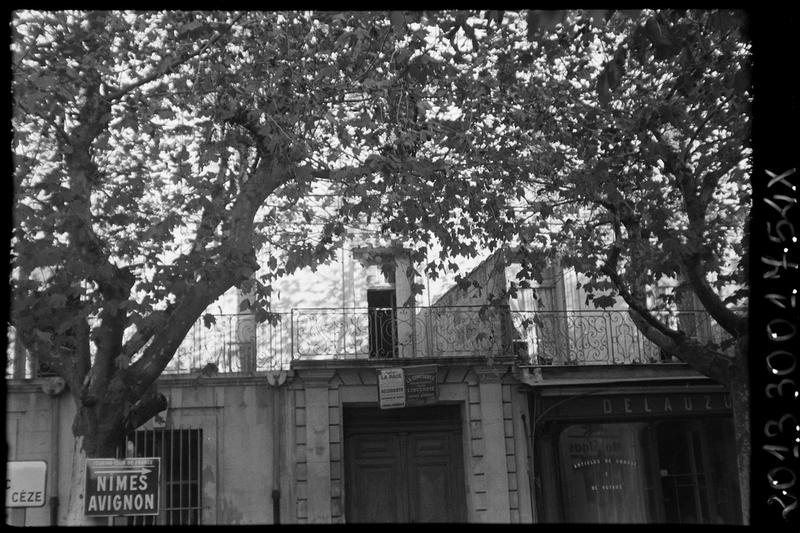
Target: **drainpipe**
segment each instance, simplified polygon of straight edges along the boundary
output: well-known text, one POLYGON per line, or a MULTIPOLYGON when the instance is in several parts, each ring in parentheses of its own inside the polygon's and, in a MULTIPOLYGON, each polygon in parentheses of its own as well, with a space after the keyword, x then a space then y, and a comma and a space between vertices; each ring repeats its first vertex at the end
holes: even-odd
POLYGON ((287 373, 284 369, 280 371, 271 371, 267 373, 267 382, 273 392, 272 407, 273 450, 272 463, 272 489, 271 494, 273 509, 273 524, 280 524, 280 499, 281 495, 280 486, 280 469, 281 451, 282 427, 280 414, 279 403, 282 404, 283 394, 281 386, 286 382, 287 373))
POLYGON ((273 507, 273 523, 277 525, 280 524, 280 451, 281 433, 278 403, 281 393, 281 389, 277 387, 273 388, 274 393, 273 404, 273 484, 272 482, 273 489, 271 494, 273 507))
POLYGON ((528 478, 531 503, 531 509, 532 521, 534 524, 538 523, 538 518, 537 507, 538 503, 536 494, 535 471, 535 462, 533 440, 534 436, 527 419, 526 414, 521 414, 525 437, 527 452, 529 459, 527 462, 528 470, 528 478))
POLYGON ((60 444, 60 402, 58 396, 51 396, 54 403, 51 419, 51 432, 52 438, 50 464, 51 473, 50 478, 50 490, 51 496, 49 500, 50 512, 50 525, 54 527, 58 525, 58 514, 59 500, 58 496, 59 486, 59 466, 60 444))

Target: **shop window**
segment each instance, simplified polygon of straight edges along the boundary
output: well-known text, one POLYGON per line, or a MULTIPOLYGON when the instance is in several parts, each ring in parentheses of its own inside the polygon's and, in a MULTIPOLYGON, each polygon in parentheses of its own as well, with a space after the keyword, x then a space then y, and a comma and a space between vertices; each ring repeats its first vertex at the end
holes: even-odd
POLYGON ((738 508, 738 485, 732 423, 730 419, 713 418, 709 419, 646 421, 560 425, 555 444, 559 467, 557 472, 547 468, 545 474, 560 484, 562 521, 579 523, 690 523, 737 524, 742 520, 738 508))
POLYGON ((161 457, 161 498, 158 516, 129 517, 128 525, 197 525, 201 523, 201 508, 202 434, 202 430, 190 429, 156 429, 136 431, 127 438, 126 457, 161 457))
POLYGON ((559 442, 563 497, 565 502, 569 502, 567 522, 616 523, 647 522, 645 494, 646 481, 644 477, 642 451, 637 438, 644 424, 581 424, 567 427, 560 435, 559 442))

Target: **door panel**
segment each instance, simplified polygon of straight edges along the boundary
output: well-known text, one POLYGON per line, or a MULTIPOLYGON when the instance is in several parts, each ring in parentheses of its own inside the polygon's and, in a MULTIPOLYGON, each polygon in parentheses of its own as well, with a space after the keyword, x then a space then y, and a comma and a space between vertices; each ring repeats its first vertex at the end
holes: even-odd
POLYGON ((437 464, 415 465, 411 468, 410 483, 411 512, 408 522, 444 522, 451 521, 449 509, 447 504, 448 488, 448 466, 444 461, 437 464))
POLYGON ((401 481, 399 437, 390 433, 376 435, 359 435, 349 439, 347 443, 352 451, 352 459, 348 464, 347 481, 352 492, 359 495, 357 499, 348 498, 347 517, 355 522, 394 522, 402 519, 406 512, 406 504, 397 488, 401 481))
POLYGON ((453 452, 453 432, 425 433, 409 434, 409 455, 407 459, 409 466, 409 489, 410 511, 409 522, 455 522, 462 518, 459 504, 457 491, 463 491, 463 483, 456 457, 461 455, 453 452))
POLYGON ((346 494, 347 522, 464 522, 466 517, 460 430, 454 429, 443 431, 414 428, 412 424, 406 423, 399 427, 373 426, 372 430, 364 428, 356 432, 345 430, 346 494))

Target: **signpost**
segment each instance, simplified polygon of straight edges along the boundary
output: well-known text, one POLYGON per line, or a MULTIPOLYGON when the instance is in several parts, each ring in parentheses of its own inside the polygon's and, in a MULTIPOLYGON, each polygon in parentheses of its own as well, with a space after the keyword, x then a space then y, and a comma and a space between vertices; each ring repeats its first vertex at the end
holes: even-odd
POLYGON ((408 405, 419 405, 437 397, 437 365, 421 365, 401 368, 387 368, 378 370, 378 388, 380 409, 402 408, 408 405))
POLYGON ((133 458, 123 459, 103 458, 101 459, 87 459, 86 465, 85 512, 86 516, 137 516, 158 514, 160 486, 159 482, 160 470, 160 458, 133 458))
POLYGON ((7 461, 6 508, 44 507, 45 503, 47 466, 45 461, 7 461))

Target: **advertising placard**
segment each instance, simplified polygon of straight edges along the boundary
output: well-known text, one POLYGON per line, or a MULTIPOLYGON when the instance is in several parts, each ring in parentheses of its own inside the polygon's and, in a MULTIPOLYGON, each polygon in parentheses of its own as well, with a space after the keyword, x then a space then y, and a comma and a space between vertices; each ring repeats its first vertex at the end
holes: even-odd
POLYGON ((405 407, 405 386, 404 373, 402 368, 388 368, 378 370, 378 388, 380 408, 385 409, 405 407))
POLYGON ((158 514, 159 500, 159 492, 160 458, 136 458, 118 459, 108 458, 86 459, 85 491, 85 515, 90 516, 134 516, 158 514))
POLYGON ((41 507, 45 505, 47 466, 45 461, 7 461, 6 508, 41 507))
POLYGON ((406 402, 410 403, 417 402, 422 403, 437 397, 437 369, 436 365, 419 365, 421 366, 404 367, 405 386, 406 402))

